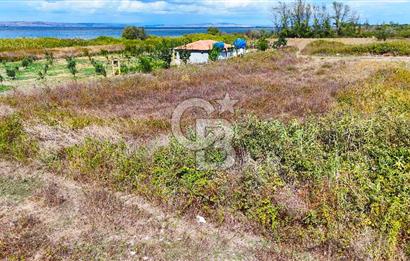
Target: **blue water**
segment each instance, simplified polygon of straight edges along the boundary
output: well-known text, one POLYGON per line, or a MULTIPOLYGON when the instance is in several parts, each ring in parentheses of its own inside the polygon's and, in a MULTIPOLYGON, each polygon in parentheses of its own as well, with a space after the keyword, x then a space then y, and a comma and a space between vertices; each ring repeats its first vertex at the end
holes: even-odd
MULTIPOLYGON (((34 38, 43 37, 66 38, 71 38, 92 39, 101 36, 120 37, 123 28, 117 27, 101 27, 97 28, 85 27, 10 27, 0 26, 0 38, 34 38)), ((146 28, 147 34, 158 36, 178 36, 195 33, 205 33, 208 28, 196 27, 198 28, 178 27, 157 28, 151 27, 153 28, 146 28)), ((268 28, 232 27, 220 28, 221 32, 230 33, 243 33, 249 30, 258 29, 270 30, 268 28)))

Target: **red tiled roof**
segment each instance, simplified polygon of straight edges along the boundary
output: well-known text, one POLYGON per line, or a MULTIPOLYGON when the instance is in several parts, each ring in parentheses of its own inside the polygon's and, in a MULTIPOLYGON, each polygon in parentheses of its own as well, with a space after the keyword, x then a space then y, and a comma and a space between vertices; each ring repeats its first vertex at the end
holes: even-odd
MULTIPOLYGON (((202 40, 194 42, 181 46, 174 48, 177 50, 184 50, 203 51, 208 51, 212 49, 214 44, 218 41, 210 40, 202 40)), ((224 48, 227 49, 232 47, 232 45, 226 43, 224 48)))

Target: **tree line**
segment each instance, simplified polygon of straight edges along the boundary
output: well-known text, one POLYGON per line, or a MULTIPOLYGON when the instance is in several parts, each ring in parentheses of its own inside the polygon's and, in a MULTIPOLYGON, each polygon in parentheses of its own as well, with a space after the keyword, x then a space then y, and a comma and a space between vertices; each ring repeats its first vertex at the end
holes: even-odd
POLYGON ((349 5, 339 2, 333 2, 330 7, 324 4, 320 5, 310 3, 304 0, 297 0, 291 3, 280 2, 273 8, 274 24, 274 29, 276 33, 284 37, 295 37, 299 38, 308 37, 324 37, 347 36, 357 36, 361 30, 361 25, 359 22, 359 16, 349 5))

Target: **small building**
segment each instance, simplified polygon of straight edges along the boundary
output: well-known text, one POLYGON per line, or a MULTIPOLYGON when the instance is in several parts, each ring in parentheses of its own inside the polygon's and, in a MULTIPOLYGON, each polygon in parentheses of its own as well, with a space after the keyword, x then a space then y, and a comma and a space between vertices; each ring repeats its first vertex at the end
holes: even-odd
MULTIPOLYGON (((174 48, 174 59, 173 63, 176 65, 179 65, 183 63, 181 56, 182 51, 189 51, 190 55, 188 62, 190 64, 207 63, 209 60, 209 54, 212 49, 214 45, 218 41, 210 40, 201 40, 199 41, 193 42, 185 45, 174 48)), ((220 52, 218 59, 219 60, 227 59, 238 55, 238 53, 235 49, 233 45, 228 44, 224 43, 224 47, 220 52)))

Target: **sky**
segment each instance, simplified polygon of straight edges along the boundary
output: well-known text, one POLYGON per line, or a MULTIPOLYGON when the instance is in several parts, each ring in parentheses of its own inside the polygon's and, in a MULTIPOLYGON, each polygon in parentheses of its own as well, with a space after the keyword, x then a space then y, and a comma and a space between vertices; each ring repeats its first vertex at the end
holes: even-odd
MULTIPOLYGON (((244 25, 254 25, 268 26, 272 25, 271 8, 279 2, 275 0, 12 0, 0 0, 0 21, 34 21, 57 22, 88 23, 109 23, 151 25, 181 25, 211 23, 232 23, 244 25)), ((395 22, 402 23, 410 23, 410 0, 340 0, 348 4, 358 13, 363 21, 367 20, 371 23, 395 22)), ((312 0, 308 2, 319 4, 331 4, 332 0, 312 0)), ((287 3, 292 0, 283 0, 287 3)))

